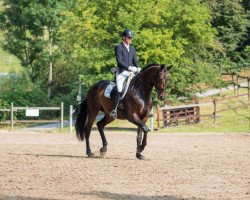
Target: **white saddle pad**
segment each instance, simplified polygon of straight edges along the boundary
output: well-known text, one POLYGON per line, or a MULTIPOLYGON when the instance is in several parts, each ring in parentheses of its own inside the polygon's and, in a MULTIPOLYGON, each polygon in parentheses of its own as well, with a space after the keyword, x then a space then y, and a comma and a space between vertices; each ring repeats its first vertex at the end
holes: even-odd
MULTIPOLYGON (((111 96, 110 96, 112 91, 116 86, 117 85, 113 82, 111 80, 109 84, 106 88, 104 92, 104 96, 108 98, 111 98, 111 96)), ((128 90, 128 88, 132 79, 135 75, 134 73, 130 73, 132 74, 128 77, 127 81, 124 82, 126 83, 125 86, 123 88, 122 95, 121 99, 123 99, 125 96, 128 90)))
POLYGON ((111 92, 114 88, 115 86, 116 88, 116 84, 115 83, 110 81, 109 85, 107 86, 104 92, 104 96, 108 98, 112 98, 110 96, 111 92))

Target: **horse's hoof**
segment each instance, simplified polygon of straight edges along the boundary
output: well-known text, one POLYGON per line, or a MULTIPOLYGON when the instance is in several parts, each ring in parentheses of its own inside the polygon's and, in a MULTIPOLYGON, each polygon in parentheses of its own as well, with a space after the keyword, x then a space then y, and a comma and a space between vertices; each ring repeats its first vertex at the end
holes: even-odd
POLYGON ((146 158, 140 154, 137 153, 136 156, 139 160, 144 160, 146 158))
POLYGON ((94 153, 90 153, 89 155, 88 153, 88 158, 94 158, 95 157, 94 153))
POLYGON ((100 149, 100 153, 101 157, 104 157, 107 151, 107 147, 101 147, 100 149))
POLYGON ((106 152, 104 152, 100 151, 100 156, 103 157, 105 156, 106 152))

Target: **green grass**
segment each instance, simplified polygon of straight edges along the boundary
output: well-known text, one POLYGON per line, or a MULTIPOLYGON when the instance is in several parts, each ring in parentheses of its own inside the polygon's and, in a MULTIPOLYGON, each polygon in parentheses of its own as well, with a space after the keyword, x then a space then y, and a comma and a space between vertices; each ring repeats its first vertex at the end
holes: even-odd
MULTIPOLYGON (((215 124, 213 118, 214 117, 201 117, 200 123, 196 124, 192 124, 176 126, 172 126, 159 130, 159 132, 167 132, 171 133, 182 132, 239 132, 250 133, 250 103, 247 98, 247 96, 243 96, 245 97, 240 97, 232 99, 225 100, 218 102, 217 107, 217 111, 225 109, 233 108, 239 106, 245 106, 242 108, 234 109, 217 113, 218 117, 216 119, 215 124)), ((199 107, 200 108, 201 115, 206 114, 213 114, 213 106, 199 107)), ((224 93, 220 96, 217 95, 216 98, 221 99, 226 98, 224 97, 234 96, 233 90, 229 92, 224 93)), ((239 94, 245 94, 247 90, 245 89, 241 89, 239 94)), ((212 97, 206 97, 206 102, 211 102, 212 97)))
POLYGON ((0 73, 7 73, 14 70, 15 71, 19 71, 21 68, 20 60, 13 55, 9 54, 8 52, 4 51, 1 45, 2 40, 3 42, 3 37, 1 31, 0 34, 0 73))
MULTIPOLYGON (((13 55, 9 54, 8 52, 4 51, 1 45, 4 39, 3 34, 0 30, 0 73, 7 73, 11 71, 17 71, 21 70, 21 67, 20 60, 13 55)), ((2 11, 4 9, 2 0, 1 2, 0 0, 0 11, 2 11)))
POLYGON ((9 54, 1 49, 0 50, 0 73, 7 73, 14 70, 15 71, 19 71, 21 68, 20 61, 14 56, 10 54, 9 54))

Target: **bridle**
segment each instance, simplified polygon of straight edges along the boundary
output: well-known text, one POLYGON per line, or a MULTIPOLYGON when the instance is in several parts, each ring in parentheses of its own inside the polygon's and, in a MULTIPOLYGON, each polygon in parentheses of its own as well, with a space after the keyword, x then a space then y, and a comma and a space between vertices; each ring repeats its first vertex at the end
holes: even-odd
MULTIPOLYGON (((165 90, 166 89, 162 89, 156 88, 156 85, 154 90, 154 88, 151 87, 153 86, 151 86, 140 78, 141 73, 138 73, 138 79, 146 86, 151 89, 152 89, 158 93, 160 92, 164 92, 165 90)), ((161 73, 163 75, 166 80, 167 76, 165 72, 164 73, 159 71, 155 76, 154 79, 155 81, 156 76, 160 75, 161 73)))

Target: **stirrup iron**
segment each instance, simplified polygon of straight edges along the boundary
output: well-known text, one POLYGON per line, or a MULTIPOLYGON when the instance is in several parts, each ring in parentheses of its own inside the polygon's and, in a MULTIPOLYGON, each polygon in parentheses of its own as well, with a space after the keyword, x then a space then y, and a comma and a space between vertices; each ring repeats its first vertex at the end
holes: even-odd
POLYGON ((110 112, 110 116, 113 118, 117 118, 117 110, 113 110, 110 112))

